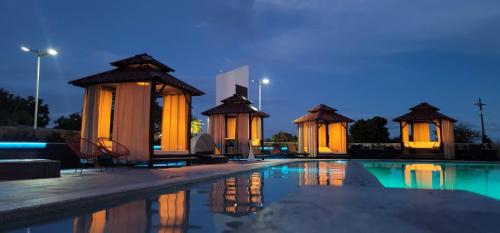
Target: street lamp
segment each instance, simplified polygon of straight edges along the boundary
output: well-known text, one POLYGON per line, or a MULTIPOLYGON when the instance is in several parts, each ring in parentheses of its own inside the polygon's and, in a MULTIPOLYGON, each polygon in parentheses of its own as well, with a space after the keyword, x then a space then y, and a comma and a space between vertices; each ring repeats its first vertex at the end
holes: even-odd
POLYGON ((38 103, 39 95, 39 90, 40 70, 40 63, 41 57, 48 56, 54 56, 58 54, 58 53, 55 49, 51 48, 49 48, 45 51, 30 49, 24 46, 21 46, 21 50, 25 52, 30 52, 34 54, 37 58, 37 67, 36 88, 35 104, 34 119, 34 123, 33 128, 36 129, 37 127, 38 103))
MULTIPOLYGON (((267 78, 262 78, 264 79, 260 79, 257 83, 259 87, 258 91, 259 91, 258 108, 259 110, 263 109, 261 107, 261 102, 262 92, 261 90, 263 85, 266 85, 270 83, 270 80, 267 78)), ((254 82, 254 80, 251 81, 254 82)))

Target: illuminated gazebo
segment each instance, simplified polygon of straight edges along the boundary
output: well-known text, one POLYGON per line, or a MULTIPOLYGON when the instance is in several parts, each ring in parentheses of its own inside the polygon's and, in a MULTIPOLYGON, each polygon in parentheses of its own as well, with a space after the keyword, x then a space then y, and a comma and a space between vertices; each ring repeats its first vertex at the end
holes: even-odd
POLYGON ((455 155, 454 128, 454 124, 456 120, 439 112, 439 108, 433 106, 424 102, 410 108, 410 112, 393 120, 400 123, 402 156, 442 156, 446 159, 454 159, 455 155))
MULTIPOLYGON (((96 142, 99 137, 110 138, 130 149, 130 160, 137 162, 147 162, 152 164, 156 155, 160 156, 175 155, 185 155, 190 153, 190 129, 192 96, 199 96, 205 93, 188 84, 172 76, 173 69, 163 64, 147 54, 142 54, 110 63, 115 68, 104 72, 72 81, 69 84, 85 88, 82 118, 82 126, 81 133, 82 137, 92 142, 96 142), (162 99, 163 106, 161 128, 161 147, 154 151, 154 127, 152 110, 158 97, 162 99)), ((83 146, 81 150, 88 150, 83 146)))
POLYGON ((341 155, 348 155, 348 150, 347 137, 348 123, 352 122, 353 120, 337 113, 337 110, 323 104, 321 104, 309 110, 309 113, 293 121, 298 127, 299 153, 306 153, 310 157, 341 155))
POLYGON ((252 147, 263 147, 264 131, 264 118, 270 117, 269 115, 256 109, 248 99, 235 93, 234 95, 221 101, 223 103, 202 113, 203 115, 209 116, 208 128, 208 132, 214 140, 216 145, 221 151, 222 154, 231 154, 247 156, 249 154, 250 142, 251 142, 252 147))

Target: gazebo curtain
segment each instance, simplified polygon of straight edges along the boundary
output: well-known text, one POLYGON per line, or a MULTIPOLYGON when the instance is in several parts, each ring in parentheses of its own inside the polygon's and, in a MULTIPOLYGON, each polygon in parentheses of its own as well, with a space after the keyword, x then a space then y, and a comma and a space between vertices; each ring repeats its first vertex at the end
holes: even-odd
POLYGON ((149 161, 150 156, 149 145, 150 112, 151 90, 150 83, 143 83, 139 84, 130 82, 131 83, 121 83, 117 84, 115 103, 113 126, 113 139, 121 143, 130 150, 130 158, 136 161, 149 161))
POLYGON ((318 152, 320 154, 324 153, 327 154, 347 154, 347 148, 346 144, 347 138, 346 131, 347 123, 341 122, 335 123, 327 123, 329 124, 324 123, 318 124, 318 141, 319 145, 318 152))
POLYGON ((229 139, 236 139, 236 134, 237 122, 237 118, 232 116, 226 118, 226 138, 229 139))
POLYGON ((173 232, 171 233, 179 232, 183 232, 183 228, 187 226, 186 221, 187 223, 188 213, 187 198, 186 191, 181 191, 174 193, 170 194, 162 195, 158 198, 159 206, 159 210, 160 226, 159 233, 166 233, 173 232))
POLYGON ((442 135, 442 139, 444 158, 447 159, 454 159, 455 157, 455 149, 454 128, 454 123, 451 121, 443 119, 442 121, 441 119, 442 135))
POLYGON ((226 120, 225 115, 220 114, 218 115, 213 115, 209 116, 209 123, 208 132, 212 137, 216 145, 216 146, 223 153, 225 153, 224 142, 224 141, 226 137, 226 120))
POLYGON ((249 154, 249 113, 238 113, 237 116, 236 125, 237 123, 236 130, 236 138, 238 145, 238 151, 241 155, 245 156, 249 154))
POLYGON ((347 137, 346 133, 347 123, 341 122, 337 122, 339 123, 335 123, 329 124, 329 147, 332 151, 332 153, 345 154, 347 154, 347 137))
MULTIPOLYGON (((112 90, 109 89, 100 84, 95 85, 91 85, 86 88, 84 99, 82 118, 82 122, 81 137, 95 143, 99 137, 110 137, 111 118, 112 102, 112 90)), ((87 152, 91 149, 90 145, 86 144, 81 147, 83 152, 87 152)))
POLYGON ((161 131, 162 136, 161 139, 161 151, 183 151, 188 150, 187 140, 188 132, 188 124, 189 112, 188 97, 182 94, 177 94, 175 95, 167 95, 163 96, 162 128, 161 131))
POLYGON ((428 122, 419 122, 417 123, 413 123, 413 141, 418 142, 429 142, 431 141, 430 134, 430 127, 428 122))
POLYGON ((252 145, 255 146, 259 146, 260 144, 261 136, 261 132, 262 118, 260 117, 254 116, 252 119, 251 129, 251 133, 252 145))
POLYGON ((308 153, 311 157, 316 157, 318 153, 317 134, 318 127, 317 126, 316 122, 303 122, 305 123, 301 123, 301 127, 303 127, 302 134, 304 146, 304 148, 303 146, 304 152, 308 153))

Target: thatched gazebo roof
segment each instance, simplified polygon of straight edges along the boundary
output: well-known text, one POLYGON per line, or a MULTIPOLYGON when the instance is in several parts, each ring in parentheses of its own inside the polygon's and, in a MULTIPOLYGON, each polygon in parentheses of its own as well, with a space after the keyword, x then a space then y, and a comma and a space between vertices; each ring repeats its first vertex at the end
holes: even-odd
POLYGON ((338 111, 337 110, 333 108, 323 104, 321 104, 309 110, 309 113, 293 121, 293 123, 299 123, 313 121, 325 123, 342 122, 353 122, 353 120, 340 114, 336 113, 338 111))
POLYGON ((411 108, 410 107, 410 112, 394 119, 394 121, 399 122, 406 121, 406 122, 429 121, 442 119, 449 120, 449 121, 456 122, 456 120, 439 112, 440 109, 425 102, 423 102, 411 108))
POLYGON ((226 114, 247 113, 251 113, 256 116, 260 116, 266 118, 270 116, 267 113, 260 111, 251 105, 253 103, 245 97, 235 94, 223 100, 222 99, 222 104, 218 105, 215 107, 202 112, 202 114, 207 116, 219 114, 226 114))
POLYGON ((132 82, 140 82, 156 80, 156 82, 168 85, 179 89, 189 93, 194 96, 199 96, 205 93, 192 86, 176 78, 169 73, 174 71, 174 70, 153 58, 153 57, 145 53, 137 55, 128 58, 109 63, 117 68, 68 82, 76 86, 85 87, 92 84, 109 83, 132 82))

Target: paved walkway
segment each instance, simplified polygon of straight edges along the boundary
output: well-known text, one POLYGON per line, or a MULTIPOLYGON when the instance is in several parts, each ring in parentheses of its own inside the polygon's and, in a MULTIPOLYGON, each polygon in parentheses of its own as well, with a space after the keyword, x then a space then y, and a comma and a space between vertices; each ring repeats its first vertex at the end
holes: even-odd
POLYGON ((130 169, 124 168, 116 169, 112 172, 109 170, 103 173, 94 170, 86 171, 81 175, 75 174, 71 171, 65 171, 60 178, 56 178, 0 182, 0 224, 9 222, 22 220, 31 214, 51 214, 62 212, 81 207, 100 198, 109 200, 136 193, 163 189, 174 186, 198 182, 235 173, 248 171, 270 166, 293 162, 294 160, 273 159, 273 160, 258 161, 250 163, 246 162, 230 162, 226 164, 204 165, 156 169, 130 169))

